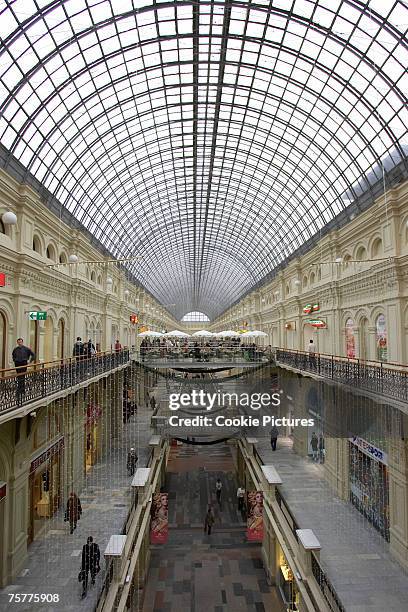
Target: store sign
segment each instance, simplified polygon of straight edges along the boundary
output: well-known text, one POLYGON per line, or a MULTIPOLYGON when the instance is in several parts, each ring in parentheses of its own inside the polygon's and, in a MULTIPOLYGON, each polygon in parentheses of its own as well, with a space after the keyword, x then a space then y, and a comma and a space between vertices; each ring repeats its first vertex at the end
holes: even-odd
POLYGON ((352 436, 354 437, 349 438, 349 441, 356 445, 361 451, 375 460, 382 463, 386 465, 388 464, 388 458, 386 453, 365 440, 357 436, 352 436))
POLYGON ((29 317, 28 315, 29 320, 46 320, 47 318, 47 312, 43 311, 31 311, 28 313, 29 317))
POLYGON ((0 482, 0 503, 6 497, 7 493, 7 484, 4 482, 0 482))
POLYGON ((87 420, 86 422, 87 426, 96 422, 99 418, 102 412, 102 410, 100 406, 95 404, 89 404, 87 408, 87 420))
POLYGON ((137 324, 138 322, 138 315, 133 313, 130 316, 130 322, 133 324, 137 324))
POLYGON ((64 447, 64 438, 61 438, 55 443, 31 462, 30 471, 31 473, 37 470, 39 466, 61 452, 64 447))
POLYGON ((294 321, 290 321, 286 323, 285 324, 285 329, 289 331, 293 331, 296 330, 296 322, 294 321))
POLYGON ((0 287, 4 287, 6 284, 6 277, 5 273, 0 273, 0 287))

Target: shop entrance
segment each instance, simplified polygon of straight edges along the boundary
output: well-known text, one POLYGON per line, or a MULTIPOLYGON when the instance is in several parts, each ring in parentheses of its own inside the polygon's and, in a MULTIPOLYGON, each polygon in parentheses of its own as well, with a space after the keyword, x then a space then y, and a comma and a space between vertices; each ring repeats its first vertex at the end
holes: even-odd
POLYGON ((87 427, 86 432, 86 441, 85 464, 86 472, 96 463, 97 449, 97 444, 98 436, 96 423, 87 427))
POLYGON ((29 477, 29 488, 30 508, 29 517, 28 540, 30 544, 45 527, 48 519, 51 518, 60 506, 61 500, 60 466, 63 447, 63 440, 60 440, 32 462, 29 477))

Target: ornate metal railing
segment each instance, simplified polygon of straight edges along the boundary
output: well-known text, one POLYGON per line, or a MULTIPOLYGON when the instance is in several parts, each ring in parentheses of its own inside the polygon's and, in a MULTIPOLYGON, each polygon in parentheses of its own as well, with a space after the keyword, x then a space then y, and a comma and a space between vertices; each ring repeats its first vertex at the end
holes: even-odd
POLYGON ((406 402, 408 401, 408 366, 400 364, 361 360, 331 355, 305 352, 276 348, 276 361, 293 367, 300 370, 307 371, 332 380, 406 402))
POLYGON ((311 554, 311 566, 312 572, 327 603, 333 612, 345 612, 345 608, 341 602, 334 588, 320 564, 313 551, 311 554))
POLYGON ((129 362, 129 352, 126 348, 119 351, 94 354, 91 358, 72 358, 46 363, 35 363, 15 369, 0 370, 0 413, 29 404, 35 401, 71 387, 101 374, 105 373, 129 362))

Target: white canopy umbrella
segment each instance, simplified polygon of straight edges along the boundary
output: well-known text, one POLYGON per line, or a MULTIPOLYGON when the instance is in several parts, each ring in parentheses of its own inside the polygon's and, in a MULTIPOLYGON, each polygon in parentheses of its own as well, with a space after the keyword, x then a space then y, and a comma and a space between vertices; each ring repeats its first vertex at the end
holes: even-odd
POLYGON ((190 335, 186 333, 182 332, 178 330, 173 330, 173 331, 165 333, 164 336, 167 337, 178 337, 185 338, 190 337, 190 335))
POLYGON ((268 334, 262 331, 258 330, 253 330, 255 331, 249 331, 244 333, 243 336, 244 337, 267 337, 268 334))
POLYGON ((163 334, 159 332, 153 331, 147 331, 143 332, 142 331, 139 335, 138 333, 138 337, 159 337, 163 336, 163 334))
POLYGON ((193 333, 192 336, 195 337, 214 337, 212 336, 216 335, 211 332, 206 330, 200 330, 198 331, 193 333))
POLYGON ((227 330, 218 333, 217 336, 222 337, 239 337, 240 335, 240 334, 232 330, 227 330))

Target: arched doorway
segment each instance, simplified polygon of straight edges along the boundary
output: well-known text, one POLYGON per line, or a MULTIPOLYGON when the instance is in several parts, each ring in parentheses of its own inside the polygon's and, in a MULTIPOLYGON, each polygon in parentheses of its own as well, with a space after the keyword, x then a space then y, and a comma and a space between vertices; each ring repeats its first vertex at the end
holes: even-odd
POLYGON ((369 348, 368 343, 369 339, 368 336, 369 332, 368 331, 369 323, 368 318, 364 317, 360 320, 359 329, 359 358, 365 360, 369 359, 369 348))
POLYGON ((64 319, 60 318, 58 322, 58 332, 57 351, 57 355, 60 360, 64 359, 65 353, 65 323, 64 319))
POLYGON ((7 336, 7 321, 4 313, 0 311, 0 369, 4 369, 6 366, 6 362, 7 346, 6 342, 7 336))
POLYGON ((54 326, 52 318, 48 317, 45 322, 44 348, 44 358, 45 362, 52 362, 54 355, 53 347, 54 333, 54 326))

